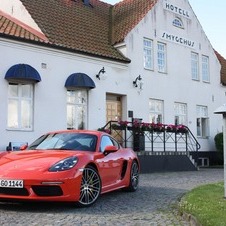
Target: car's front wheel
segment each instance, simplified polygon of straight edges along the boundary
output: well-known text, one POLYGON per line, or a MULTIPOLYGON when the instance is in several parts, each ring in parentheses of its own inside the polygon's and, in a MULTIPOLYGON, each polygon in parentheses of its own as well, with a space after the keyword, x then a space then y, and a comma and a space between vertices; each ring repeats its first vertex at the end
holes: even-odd
POLYGON ((100 194, 101 190, 101 180, 99 175, 97 171, 94 167, 90 166, 86 166, 88 167, 84 168, 83 173, 80 191, 80 198, 78 204, 82 207, 86 207, 92 205, 98 198, 100 194))

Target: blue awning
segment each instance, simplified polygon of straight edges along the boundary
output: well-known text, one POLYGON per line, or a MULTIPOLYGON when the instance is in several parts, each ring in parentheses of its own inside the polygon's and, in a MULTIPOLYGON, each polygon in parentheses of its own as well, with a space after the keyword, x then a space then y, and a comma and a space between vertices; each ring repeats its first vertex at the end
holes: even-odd
POLYGON ((92 89, 96 87, 94 81, 87 75, 83 73, 72 73, 67 79, 65 83, 65 86, 68 90, 78 88, 92 89))
POLYGON ((10 69, 6 72, 5 79, 9 81, 22 81, 39 82, 41 81, 41 78, 37 70, 31 66, 26 64, 17 64, 13 66, 9 68, 10 69))

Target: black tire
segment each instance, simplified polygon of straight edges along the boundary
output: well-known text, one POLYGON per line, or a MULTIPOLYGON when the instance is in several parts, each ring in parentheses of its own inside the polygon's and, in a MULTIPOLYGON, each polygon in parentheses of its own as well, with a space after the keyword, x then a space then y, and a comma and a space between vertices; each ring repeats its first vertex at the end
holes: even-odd
POLYGON ((88 167, 84 168, 83 173, 81 185, 80 190, 80 198, 78 202, 78 205, 81 207, 86 207, 90 206, 94 203, 95 203, 99 196, 101 191, 101 180, 99 175, 96 169, 91 166, 86 166, 88 167))
POLYGON ((130 183, 128 187, 127 186, 126 191, 133 192, 134 192, 138 189, 139 181, 139 167, 137 161, 134 160, 132 163, 130 171, 130 183))

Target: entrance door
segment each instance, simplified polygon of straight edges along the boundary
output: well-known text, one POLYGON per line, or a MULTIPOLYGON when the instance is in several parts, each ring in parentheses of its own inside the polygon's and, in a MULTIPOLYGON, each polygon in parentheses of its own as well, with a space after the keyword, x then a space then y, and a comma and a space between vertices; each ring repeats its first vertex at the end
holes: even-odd
POLYGON ((107 95, 106 100, 106 118, 107 122, 106 123, 110 121, 120 121, 122 118, 122 108, 121 97, 116 95, 107 95))
MULTIPOLYGON (((110 94, 106 96, 106 118, 107 122, 106 123, 110 121, 118 121, 122 120, 122 105, 121 96, 114 95, 110 95, 110 94)), ((123 136, 122 131, 117 130, 113 130, 112 133, 112 135, 121 145, 123 141, 123 136)))

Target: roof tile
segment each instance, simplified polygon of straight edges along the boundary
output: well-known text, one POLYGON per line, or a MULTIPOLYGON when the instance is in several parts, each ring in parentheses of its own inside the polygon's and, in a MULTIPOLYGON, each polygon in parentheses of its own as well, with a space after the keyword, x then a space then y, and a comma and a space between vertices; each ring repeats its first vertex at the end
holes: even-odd
POLYGON ((126 35, 139 23, 152 8, 155 4, 156 4, 157 0, 125 0, 121 2, 120 2, 114 6, 113 11, 113 36, 112 41, 114 44, 123 41, 126 35))
MULTIPOLYGON (((90 6, 85 5, 82 0, 50 0, 46 1, 40 0, 20 0, 43 33, 37 31, 6 14, 0 10, 0 34, 32 41, 42 42, 57 47, 65 48, 71 51, 77 51, 83 53, 125 62, 127 63, 131 61, 121 54, 113 45, 123 41, 128 33, 138 24, 155 5, 158 0, 124 0, 118 3, 113 6, 98 0, 90 0, 90 6)), ((216 54, 222 66, 221 71, 221 78, 222 84, 226 85, 226 61, 217 51, 216 54)))
POLYGON ((128 62, 130 61, 115 48, 111 45, 109 37, 109 29, 110 19, 109 12, 111 5, 97 0, 90 0, 91 7, 84 5, 83 0, 50 0, 46 1, 40 0, 21 0, 21 1, 39 27, 46 35, 49 40, 53 45, 70 49, 76 51, 80 51, 85 53, 94 54, 101 57, 106 57, 122 61, 128 62))
POLYGON ((23 38, 29 40, 33 40, 41 42, 47 42, 46 36, 40 33, 41 32, 36 31, 28 26, 6 14, 1 11, 0 12, 0 34, 1 34, 23 38))
POLYGON ((226 85, 226 59, 215 50, 215 53, 221 65, 221 81, 222 85, 226 85))
POLYGON ((98 0, 90 0, 90 6, 85 5, 82 0, 50 0, 46 1, 40 0, 21 0, 22 3, 28 11, 33 19, 45 35, 41 38, 29 29, 25 28, 18 23, 10 19, 5 16, 1 16, 0 29, 0 33, 30 40, 50 42, 48 43, 52 45, 69 49, 73 51, 78 51, 89 54, 93 54, 101 57, 105 57, 126 62, 131 62, 127 58, 112 45, 122 41, 128 33, 147 13, 156 2, 156 0, 125 0, 113 6, 98 0))

